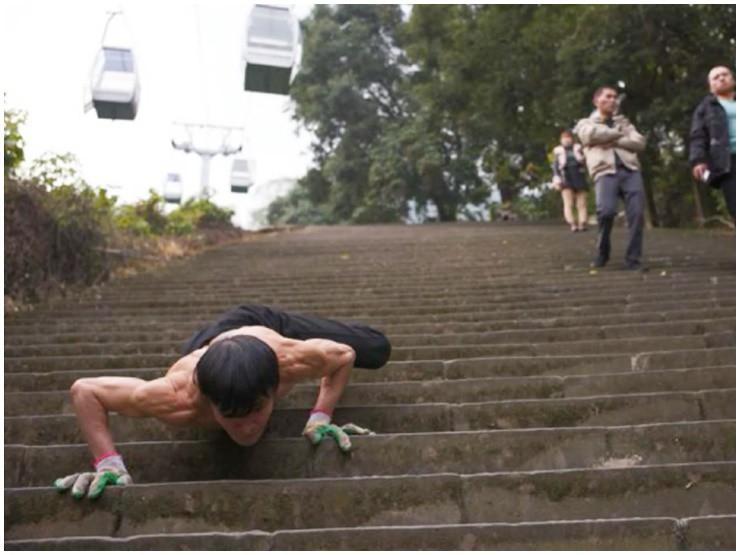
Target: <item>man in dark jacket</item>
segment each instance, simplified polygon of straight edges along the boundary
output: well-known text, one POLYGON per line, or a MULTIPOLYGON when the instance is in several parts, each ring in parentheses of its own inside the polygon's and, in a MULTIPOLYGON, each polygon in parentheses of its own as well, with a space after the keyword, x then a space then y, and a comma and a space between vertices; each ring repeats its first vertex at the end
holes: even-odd
POLYGON ((735 220, 736 170, 736 131, 735 84, 733 76, 729 69, 719 65, 709 72, 708 79, 710 94, 706 96, 694 111, 691 129, 689 158, 693 176, 723 191, 728 209, 735 220))

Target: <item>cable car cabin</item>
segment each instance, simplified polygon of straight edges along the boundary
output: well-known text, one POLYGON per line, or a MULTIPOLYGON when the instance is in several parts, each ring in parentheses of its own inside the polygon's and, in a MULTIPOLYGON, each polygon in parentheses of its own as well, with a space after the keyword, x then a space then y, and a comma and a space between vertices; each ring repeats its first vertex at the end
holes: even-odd
POLYGON ((132 49, 103 47, 95 60, 91 77, 92 102, 99 118, 112 119, 133 120, 137 114, 139 99, 139 83, 132 49))
POLYGON ((249 91, 288 95, 297 49, 297 23, 289 8, 261 5, 255 5, 250 14, 243 53, 245 64, 244 90, 249 91))
POLYGON ((178 173, 168 173, 165 180, 164 187, 163 196, 166 202, 178 204, 181 202, 182 194, 182 184, 181 175, 178 173))
POLYGON ((231 179, 231 193, 247 193, 253 182, 249 169, 247 160, 243 159, 235 159, 232 164, 231 179))

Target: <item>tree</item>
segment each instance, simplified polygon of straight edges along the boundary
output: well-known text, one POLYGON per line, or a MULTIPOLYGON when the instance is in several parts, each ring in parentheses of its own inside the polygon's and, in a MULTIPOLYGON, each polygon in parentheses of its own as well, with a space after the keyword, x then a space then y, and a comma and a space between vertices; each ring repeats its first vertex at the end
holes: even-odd
POLYGON ((304 48, 302 68, 293 85, 290 95, 296 104, 296 118, 315 134, 314 157, 320 177, 313 175, 299 182, 298 188, 319 185, 321 190, 312 189, 310 194, 296 194, 291 197, 296 203, 308 196, 326 205, 327 210, 318 211, 326 214, 331 222, 353 221, 353 215, 365 195, 371 161, 370 152, 388 121, 398 118, 403 112, 397 86, 401 79, 401 50, 397 47, 396 30, 401 22, 401 9, 394 5, 344 5, 333 7, 322 5, 316 7, 309 18, 303 22, 304 48))
MULTIPOLYGON (((527 190, 548 180, 548 157, 562 128, 569 128, 592 111, 591 95, 598 85, 627 83, 623 111, 648 138, 648 148, 641 156, 650 219, 654 225, 684 225, 692 221, 696 204, 716 213, 717 206, 704 187, 697 187, 688 174, 686 145, 692 111, 706 91, 706 74, 710 67, 735 58, 735 5, 567 5, 416 5, 405 23, 397 6, 321 6, 304 23, 304 63, 292 92, 298 119, 315 133, 314 156, 316 167, 298 183, 301 191, 281 201, 281 214, 290 206, 291 219, 306 214, 330 223, 403 220, 410 200, 422 206, 432 201, 441 220, 455 220, 467 204, 483 202, 489 193, 484 177, 498 188, 504 202, 513 202, 527 190)), ((528 214, 544 214, 550 211, 529 207, 528 214)))
POLYGON ((25 155, 24 151, 25 143, 20 131, 20 127, 25 123, 26 113, 20 110, 8 109, 4 109, 4 173, 6 178, 16 172, 21 163, 24 161, 25 155))

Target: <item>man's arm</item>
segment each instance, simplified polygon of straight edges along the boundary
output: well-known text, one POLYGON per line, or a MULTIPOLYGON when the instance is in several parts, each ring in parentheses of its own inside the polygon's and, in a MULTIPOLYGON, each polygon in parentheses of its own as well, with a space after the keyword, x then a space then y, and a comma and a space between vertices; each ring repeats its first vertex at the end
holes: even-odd
POLYGON ((321 384, 318 398, 314 408, 304 429, 303 434, 310 442, 316 445, 326 437, 333 438, 342 452, 347 453, 351 451, 352 445, 349 435, 375 435, 371 430, 350 423, 339 426, 332 423, 332 414, 348 382, 350 374, 356 355, 355 351, 349 346, 331 341, 318 339, 304 341, 304 348, 311 350, 313 355, 309 359, 320 365, 321 384))
POLYGON ((605 125, 594 122, 588 119, 581 119, 576 126, 576 132, 582 144, 588 147, 605 144, 606 143, 612 143, 623 137, 623 132, 605 125))
POLYGON ((637 131, 633 124, 627 123, 623 136, 616 141, 615 145, 620 148, 637 153, 644 151, 646 144, 646 138, 637 131))
POLYGON ((318 339, 305 341, 317 349, 323 359, 321 366, 321 380, 319 394, 315 406, 315 410, 319 410, 331 416, 349 380, 351 371, 355 360, 356 354, 353 348, 347 345, 331 341, 318 339))
POLYGON ((72 400, 79 423, 92 454, 97 459, 114 451, 114 443, 109 429, 108 412, 112 411, 125 416, 136 418, 151 416, 166 420, 168 416, 172 416, 176 406, 175 402, 176 396, 174 389, 169 379, 161 378, 148 382, 142 379, 122 377, 102 377, 98 378, 86 378, 75 381, 70 390, 72 400))
POLYGON ((700 180, 702 172, 707 168, 708 158, 709 137, 708 128, 704 125, 704 115, 701 105, 693 112, 689 141, 689 163, 692 168, 694 177, 700 180))

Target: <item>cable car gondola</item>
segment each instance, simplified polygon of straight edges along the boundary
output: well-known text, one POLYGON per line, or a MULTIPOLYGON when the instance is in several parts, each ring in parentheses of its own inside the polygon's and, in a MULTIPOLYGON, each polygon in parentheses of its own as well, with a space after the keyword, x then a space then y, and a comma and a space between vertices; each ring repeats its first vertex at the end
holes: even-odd
POLYGON ((140 86, 134 53, 132 48, 119 40, 113 39, 109 36, 109 26, 114 17, 122 12, 112 12, 106 24, 100 50, 96 57, 91 70, 89 87, 91 99, 86 106, 86 110, 94 107, 98 118, 109 119, 134 120, 137 114, 140 94, 140 86))
POLYGON ((170 203, 179 204, 182 198, 182 192, 183 188, 181 175, 175 172, 171 172, 166 175, 163 190, 163 196, 166 202, 170 203))
POLYGON ((242 56, 245 64, 244 90, 249 91, 287 95, 297 57, 299 32, 297 20, 289 8, 264 5, 254 5, 250 13, 242 56))
POLYGON ((247 193, 253 184, 253 180, 250 171, 248 161, 242 158, 233 159, 231 174, 231 193, 247 193))

